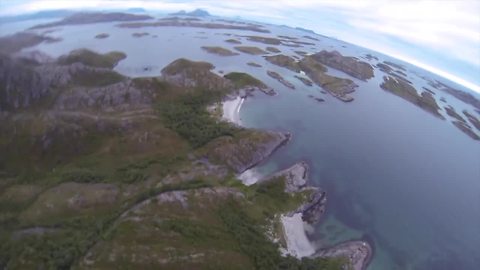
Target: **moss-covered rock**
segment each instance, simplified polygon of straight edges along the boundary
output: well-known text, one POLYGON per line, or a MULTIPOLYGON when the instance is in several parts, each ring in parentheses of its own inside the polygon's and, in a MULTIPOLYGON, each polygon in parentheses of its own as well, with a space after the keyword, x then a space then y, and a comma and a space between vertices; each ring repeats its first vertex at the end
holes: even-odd
POLYGON ((320 52, 312 55, 313 58, 322 63, 326 65, 344 72, 356 78, 363 80, 369 79, 374 77, 373 69, 371 65, 365 62, 361 61, 354 57, 349 57, 341 55, 340 53, 336 51, 328 52, 324 50, 320 52))
POLYGON ((81 63, 87 66, 102 68, 112 68, 116 66, 119 62, 127 57, 125 53, 115 51, 104 54, 100 54, 86 49, 79 49, 71 52, 67 55, 61 57, 56 61, 61 65, 69 65, 75 63, 81 63))

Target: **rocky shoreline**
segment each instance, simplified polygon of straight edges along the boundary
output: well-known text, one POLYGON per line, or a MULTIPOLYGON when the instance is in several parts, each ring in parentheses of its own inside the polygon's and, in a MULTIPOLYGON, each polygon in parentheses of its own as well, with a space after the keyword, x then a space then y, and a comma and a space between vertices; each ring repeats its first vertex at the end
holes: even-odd
MULTIPOLYGON (((295 210, 281 215, 279 219, 281 226, 282 235, 279 237, 284 240, 285 246, 281 248, 282 254, 289 255, 299 258, 305 257, 314 258, 337 258, 341 257, 347 259, 353 270, 365 270, 370 262, 373 252, 369 243, 365 241, 354 240, 341 243, 332 247, 316 249, 309 240, 305 230, 305 225, 315 225, 319 223, 326 209, 327 197, 326 192, 319 188, 309 185, 309 167, 306 162, 301 161, 288 168, 277 172, 265 177, 261 177, 255 173, 254 168, 259 162, 254 162, 254 164, 236 176, 245 184, 250 185, 261 182, 276 181, 283 178, 285 182, 285 192, 292 194, 295 193, 304 192, 309 194, 306 202, 301 205, 295 210)), ((241 105, 246 97, 244 96, 238 96, 233 100, 225 100, 222 106, 236 109, 227 115, 223 114, 222 119, 239 125, 240 123, 235 120, 240 119, 239 113, 241 105)), ((263 160, 267 159, 275 150, 287 143, 290 138, 288 135, 286 140, 284 140, 271 150, 268 155, 264 156, 263 160)))

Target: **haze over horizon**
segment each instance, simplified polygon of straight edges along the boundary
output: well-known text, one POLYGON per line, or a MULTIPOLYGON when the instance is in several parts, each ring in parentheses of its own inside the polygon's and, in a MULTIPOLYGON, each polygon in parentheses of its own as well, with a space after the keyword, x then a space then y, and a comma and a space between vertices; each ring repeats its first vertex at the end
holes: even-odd
POLYGON ((240 17, 257 21, 310 29, 319 34, 329 36, 386 54, 428 70, 474 91, 480 94, 480 11, 480 1, 472 1, 335 1, 327 0, 317 1, 305 0, 255 1, 251 0, 218 2, 210 0, 157 1, 149 0, 124 1, 120 0, 101 0, 69 1, 42 0, 38 1, 15 0, 0 2, 0 16, 10 16, 56 9, 85 9, 92 10, 121 9, 139 7, 158 12, 168 12, 201 8, 207 10, 213 15, 240 17))

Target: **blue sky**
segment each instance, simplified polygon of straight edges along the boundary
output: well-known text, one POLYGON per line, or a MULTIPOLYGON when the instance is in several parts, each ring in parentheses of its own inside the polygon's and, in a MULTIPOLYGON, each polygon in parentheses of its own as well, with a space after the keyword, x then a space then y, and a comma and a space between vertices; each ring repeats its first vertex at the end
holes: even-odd
POLYGON ((311 29, 320 34, 330 36, 387 54, 429 70, 480 93, 480 0, 442 0, 432 1, 410 0, 314 0, 274 0, 270 1, 246 0, 216 1, 212 0, 166 1, 140 0, 129 1, 117 0, 85 0, 77 1, 43 0, 32 1, 20 0, 2 0, 0 4, 0 16, 13 15, 51 9, 67 8, 80 9, 98 9, 140 7, 148 9, 168 12, 183 9, 203 8, 216 15, 238 16, 259 21, 311 29))

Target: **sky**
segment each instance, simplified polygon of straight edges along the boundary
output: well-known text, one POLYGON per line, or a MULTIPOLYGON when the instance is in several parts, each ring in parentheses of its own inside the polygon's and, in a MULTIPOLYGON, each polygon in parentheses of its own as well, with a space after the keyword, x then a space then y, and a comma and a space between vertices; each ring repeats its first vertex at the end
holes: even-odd
POLYGON ((320 34, 329 36, 383 53, 413 64, 430 71, 480 93, 480 0, 438 0, 434 1, 412 0, 263 0, 232 0, 228 1, 206 0, 155 1, 151 0, 85 0, 77 1, 43 0, 32 1, 24 0, 1 0, 0 5, 0 16, 8 16, 53 9, 101 9, 142 7, 148 10, 168 12, 198 8, 206 9, 212 14, 222 16, 237 16, 258 21, 310 29, 320 34))

